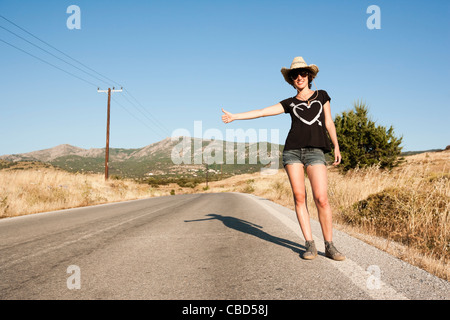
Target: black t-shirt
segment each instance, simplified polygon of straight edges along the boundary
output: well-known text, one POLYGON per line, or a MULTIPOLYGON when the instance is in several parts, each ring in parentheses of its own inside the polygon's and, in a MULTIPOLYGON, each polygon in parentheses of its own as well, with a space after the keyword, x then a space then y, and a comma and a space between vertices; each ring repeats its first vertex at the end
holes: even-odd
POLYGON ((311 147, 320 148, 326 153, 332 151, 325 124, 324 106, 327 101, 331 101, 331 99, 325 90, 318 90, 318 94, 316 91, 312 94, 313 99, 308 107, 307 102, 300 100, 295 97, 288 98, 280 102, 283 107, 285 112, 290 114, 292 121, 290 130, 286 140, 284 150, 290 150, 311 147))

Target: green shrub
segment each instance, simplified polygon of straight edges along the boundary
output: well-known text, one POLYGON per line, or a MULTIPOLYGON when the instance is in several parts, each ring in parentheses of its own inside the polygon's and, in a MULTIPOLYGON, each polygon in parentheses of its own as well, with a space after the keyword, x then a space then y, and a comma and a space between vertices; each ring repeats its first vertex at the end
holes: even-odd
POLYGON ((398 165, 400 161, 399 157, 402 148, 400 145, 402 141, 402 137, 398 138, 394 136, 394 130, 392 126, 388 129, 383 126, 378 126, 368 117, 369 110, 365 103, 359 102, 354 103, 354 110, 344 112, 340 115, 336 116, 334 121, 342 158, 341 170, 346 171, 358 167, 365 167, 378 165, 382 168, 386 168, 390 169, 398 165))

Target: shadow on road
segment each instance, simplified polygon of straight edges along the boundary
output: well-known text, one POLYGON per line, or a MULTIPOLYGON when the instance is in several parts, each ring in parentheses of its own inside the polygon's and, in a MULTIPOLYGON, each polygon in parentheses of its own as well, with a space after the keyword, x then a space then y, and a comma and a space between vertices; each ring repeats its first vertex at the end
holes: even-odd
POLYGON ((229 216, 224 216, 217 214, 209 214, 205 215, 211 217, 209 218, 193 220, 185 220, 185 222, 195 222, 211 220, 218 220, 222 222, 226 227, 245 233, 255 236, 263 240, 285 247, 290 249, 299 254, 303 253, 305 248, 304 246, 286 239, 274 236, 266 232, 261 230, 263 227, 245 220, 229 216))

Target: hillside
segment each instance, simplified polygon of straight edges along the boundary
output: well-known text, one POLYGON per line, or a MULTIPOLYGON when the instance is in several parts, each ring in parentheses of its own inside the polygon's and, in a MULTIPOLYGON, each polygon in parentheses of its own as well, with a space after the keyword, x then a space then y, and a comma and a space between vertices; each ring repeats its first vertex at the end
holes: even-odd
MULTIPOLYGON (((208 155, 214 157, 222 150, 223 155, 222 161, 226 162, 227 142, 219 140, 205 140, 194 138, 179 137, 176 139, 168 138, 141 148, 134 149, 116 148, 110 148, 109 155, 109 175, 126 178, 165 177, 169 176, 178 177, 187 177, 206 176, 206 159, 208 155), (183 139, 191 146, 191 155, 184 158, 184 163, 176 164, 172 159, 172 150, 180 150, 183 139), (203 161, 200 157, 203 151, 203 161)), ((0 160, 5 162, 38 161, 72 172, 97 173, 104 172, 105 148, 96 148, 86 149, 64 144, 53 148, 26 153, 0 156, 0 160)), ((216 174, 220 173, 226 176, 246 173, 257 172, 266 165, 260 161, 261 144, 238 143, 234 142, 232 151, 234 159, 230 165, 229 161, 220 166, 219 161, 208 166, 209 174, 216 174), (246 159, 245 163, 237 165, 239 157, 246 159), (255 159, 254 163, 249 163, 249 159, 255 159)), ((277 144, 268 144, 269 153, 273 149, 272 154, 280 160, 282 146, 277 144)))

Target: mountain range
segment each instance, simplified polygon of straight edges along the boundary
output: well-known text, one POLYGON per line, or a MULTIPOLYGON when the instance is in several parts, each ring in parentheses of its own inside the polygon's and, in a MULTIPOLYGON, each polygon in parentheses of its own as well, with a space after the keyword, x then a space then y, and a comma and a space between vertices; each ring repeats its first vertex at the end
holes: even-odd
MULTIPOLYGON (((169 137, 161 141, 146 146, 142 148, 129 149, 123 148, 110 148, 108 165, 110 176, 133 178, 142 178, 152 176, 175 176, 179 177, 188 176, 201 176, 206 174, 206 162, 208 162, 208 170, 210 174, 222 173, 226 175, 249 173, 258 171, 265 167, 278 168, 281 163, 280 157, 283 146, 264 142, 252 143, 227 142, 220 140, 210 140, 188 137, 169 137), (270 164, 267 157, 273 157, 274 161, 270 164), (180 153, 184 147, 187 153, 180 153)), ((105 148, 97 148, 85 149, 67 144, 63 144, 52 148, 25 153, 0 156, 0 160, 12 162, 27 161, 37 161, 50 164, 56 167, 72 172, 100 173, 104 172, 105 160, 105 148)))

